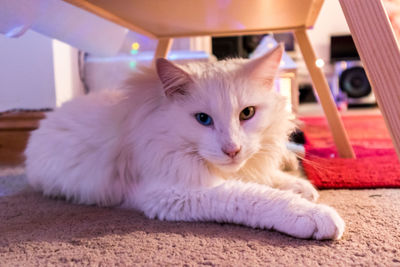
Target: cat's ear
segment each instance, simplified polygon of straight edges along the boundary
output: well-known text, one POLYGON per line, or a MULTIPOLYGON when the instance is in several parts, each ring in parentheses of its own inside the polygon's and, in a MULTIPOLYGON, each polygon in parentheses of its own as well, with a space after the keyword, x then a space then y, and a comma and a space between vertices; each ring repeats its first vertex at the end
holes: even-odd
POLYGON ((165 95, 169 97, 177 94, 183 95, 187 94, 188 86, 193 82, 189 74, 171 62, 163 58, 156 59, 156 68, 158 76, 164 88, 165 95))
POLYGON ((280 65, 280 64, 284 50, 284 45, 281 43, 271 50, 266 54, 258 58, 252 60, 245 65, 245 70, 249 78, 251 79, 259 81, 269 88, 271 88, 274 79, 280 65))

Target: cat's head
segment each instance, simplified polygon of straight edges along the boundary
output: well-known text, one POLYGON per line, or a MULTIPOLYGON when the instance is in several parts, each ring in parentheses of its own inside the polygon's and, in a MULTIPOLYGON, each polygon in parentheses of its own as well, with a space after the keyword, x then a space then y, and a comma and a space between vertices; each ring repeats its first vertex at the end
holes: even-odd
POLYGON ((285 101, 273 88, 274 78, 277 72, 283 52, 283 47, 279 45, 267 54, 254 60, 233 59, 211 63, 197 63, 178 66, 164 59, 158 59, 156 65, 158 75, 162 83, 168 106, 169 116, 173 116, 175 122, 173 126, 177 138, 185 142, 190 149, 209 164, 225 172, 235 172, 244 166, 246 162, 256 154, 269 152, 267 147, 286 139, 288 128, 288 118, 287 113, 284 109, 285 101))

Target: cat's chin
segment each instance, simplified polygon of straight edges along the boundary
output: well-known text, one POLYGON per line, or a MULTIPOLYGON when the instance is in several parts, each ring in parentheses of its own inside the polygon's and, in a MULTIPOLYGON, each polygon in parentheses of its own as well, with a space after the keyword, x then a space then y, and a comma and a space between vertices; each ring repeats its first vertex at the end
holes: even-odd
POLYGON ((241 161, 243 162, 235 162, 224 164, 220 164, 214 165, 221 171, 227 173, 233 173, 237 172, 245 165, 245 161, 241 161))

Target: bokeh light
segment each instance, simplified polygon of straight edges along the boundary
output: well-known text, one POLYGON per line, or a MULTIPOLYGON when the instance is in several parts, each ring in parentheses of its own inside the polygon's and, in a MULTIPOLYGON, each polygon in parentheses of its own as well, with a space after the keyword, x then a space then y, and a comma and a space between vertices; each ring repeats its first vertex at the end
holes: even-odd
POLYGON ((132 69, 136 68, 137 62, 135 61, 130 61, 130 63, 129 64, 131 69, 132 69))
POLYGON ((132 47, 131 45, 132 49, 133 50, 138 50, 140 48, 140 44, 137 42, 132 43, 132 47))

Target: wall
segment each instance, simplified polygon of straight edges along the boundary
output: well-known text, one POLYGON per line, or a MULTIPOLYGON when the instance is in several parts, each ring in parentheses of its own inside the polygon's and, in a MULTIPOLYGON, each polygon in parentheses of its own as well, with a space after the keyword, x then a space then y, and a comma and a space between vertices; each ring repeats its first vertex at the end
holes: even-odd
POLYGON ((12 39, 8 38, 0 34, 0 112, 15 108, 31 109, 52 108, 56 105, 53 65, 52 40, 34 32, 29 31, 20 38, 12 39))
MULTIPOLYGON (((330 36, 332 35, 351 34, 340 6, 339 1, 335 0, 325 0, 319 15, 313 29, 308 30, 309 37, 318 58, 323 59, 325 63, 323 70, 330 84, 332 81, 334 68, 330 63, 330 36)), ((298 47, 295 54, 291 53, 291 55, 296 61, 298 69, 297 74, 298 72, 297 79, 299 84, 311 84, 311 79, 298 47)))
POLYGON ((61 106, 65 102, 77 96, 84 94, 84 90, 83 85, 80 79, 79 58, 79 50, 67 44, 57 40, 53 39, 52 43, 53 59, 54 77, 56 101, 56 106, 61 106))
MULTIPOLYGON (((25 35, 16 39, 9 39, 0 34, 0 111, 18 108, 30 109, 53 108, 74 96, 82 93, 82 88, 77 75, 77 50, 69 46, 51 39, 29 30, 25 35)), ((310 38, 319 57, 327 63, 323 70, 329 74, 331 70, 329 64, 330 35, 337 34, 350 33, 338 1, 334 0, 326 0, 313 30, 309 31, 310 38)), ((200 47, 210 47, 209 40, 195 38, 193 39, 181 39, 174 42, 173 49, 181 49, 190 47, 191 50, 196 50, 200 47)), ((303 65, 299 64, 299 77, 309 78, 307 71, 303 65)))
POLYGON ((349 34, 350 32, 348 26, 340 6, 339 1, 335 0, 325 0, 324 4, 318 17, 315 25, 313 29, 308 31, 310 38, 316 52, 317 56, 323 59, 327 63, 329 62, 330 40, 330 35, 349 34))
MULTIPOLYGON (((29 31, 19 38, 7 38, 0 34, 0 112, 15 109, 34 109, 53 108, 85 92, 79 76, 78 59, 78 49, 57 40, 48 38, 32 31, 29 31)), ((204 37, 202 38, 180 38, 175 41, 173 47, 174 50, 195 50, 203 49, 210 50, 210 38, 204 37)), ((153 41, 154 48, 157 41, 153 41)))

